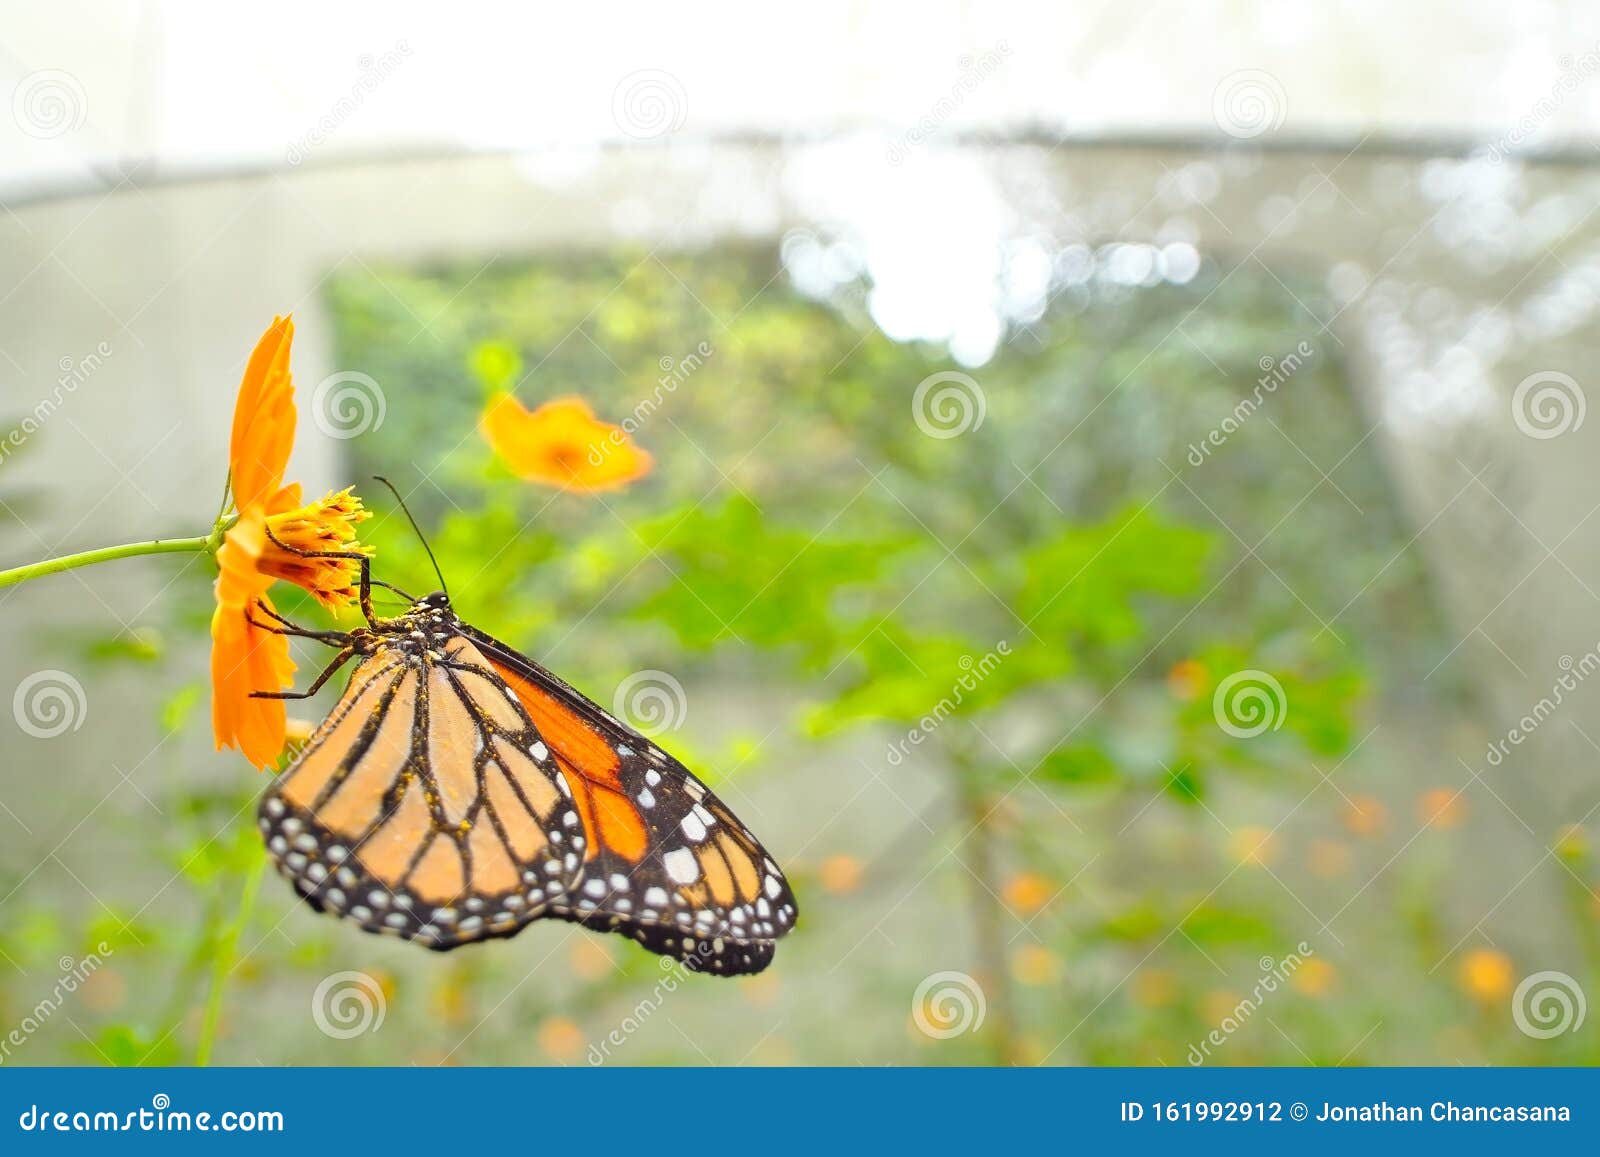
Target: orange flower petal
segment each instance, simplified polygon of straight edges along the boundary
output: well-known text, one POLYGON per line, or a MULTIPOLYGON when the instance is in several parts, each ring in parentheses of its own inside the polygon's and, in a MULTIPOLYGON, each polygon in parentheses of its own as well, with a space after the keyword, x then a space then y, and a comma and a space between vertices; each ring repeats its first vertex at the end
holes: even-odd
POLYGON ((282 700, 252 698, 251 691, 278 690, 291 686, 295 669, 285 637, 252 626, 245 614, 260 601, 272 606, 265 593, 272 580, 257 569, 266 540, 264 516, 248 512, 228 531, 217 555, 219 574, 216 584, 217 606, 213 614, 211 667, 214 736, 218 748, 237 748, 258 768, 272 767, 285 743, 286 709, 282 700))
POLYGON ((588 405, 579 398, 562 398, 545 404, 531 412, 509 393, 498 394, 490 401, 480 425, 486 440, 512 471, 528 481, 586 493, 617 489, 648 474, 654 462, 649 454, 636 446, 625 429, 597 419, 588 405))
POLYGON ((294 439, 296 419, 289 365, 293 328, 292 319, 280 316, 262 336, 249 359, 237 398, 230 442, 230 466, 232 493, 238 509, 263 504, 280 488, 294 439))

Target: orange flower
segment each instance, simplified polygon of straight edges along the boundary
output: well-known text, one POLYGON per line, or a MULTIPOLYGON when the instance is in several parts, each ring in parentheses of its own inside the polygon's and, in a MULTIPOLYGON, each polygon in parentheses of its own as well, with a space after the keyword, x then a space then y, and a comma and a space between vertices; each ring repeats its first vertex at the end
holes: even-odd
POLYGON ((1456 827, 1463 820, 1466 810, 1466 802, 1460 791, 1447 788, 1433 788, 1423 793, 1418 802, 1418 812, 1423 825, 1444 828, 1456 827))
POLYGON ((1353 834, 1365 836, 1376 835, 1386 823, 1386 809, 1381 801, 1371 796, 1363 795, 1347 796, 1347 806, 1344 812, 1344 823, 1353 834))
POLYGON ((626 430, 599 420, 585 402, 577 398, 563 398, 545 404, 530 412, 510 393, 499 393, 492 398, 481 419, 482 433, 498 456, 519 476, 525 480, 584 493, 618 489, 650 472, 652 457, 633 444, 626 430))
POLYGON ((1314 998, 1324 996, 1334 988, 1338 979, 1337 969, 1330 963, 1320 958, 1312 957, 1301 962, 1291 976, 1291 985, 1299 991, 1314 998))
POLYGON ((583 1052, 585 1037, 581 1028, 573 1021, 564 1017, 551 1017, 542 1022, 536 1033, 538 1045, 542 1052, 552 1059, 563 1062, 574 1060, 583 1052))
POLYGON ((1208 677, 1208 671, 1204 664, 1192 659, 1185 659, 1177 662, 1171 667, 1167 675, 1167 684, 1170 691, 1179 700, 1187 702, 1198 698, 1205 688, 1208 677))
POLYGON ((1035 873, 1023 872, 1007 880, 1002 889, 1003 900, 1017 914, 1027 916, 1039 911, 1050 901, 1057 891, 1049 880, 1035 873))
POLYGON ((1061 963, 1060 958, 1047 948, 1037 945, 1026 945, 1019 949, 1011 959, 1012 973, 1020 983, 1033 986, 1047 985, 1055 981, 1059 974, 1061 963))
POLYGON ((819 873, 820 881, 824 889, 832 893, 843 894, 856 890, 860 885, 863 873, 863 866, 859 859, 849 855, 841 854, 828 857, 821 865, 819 873))
POLYGON ((294 326, 289 318, 277 318, 259 341, 249 361, 238 394, 230 442, 230 490, 237 517, 227 529, 216 557, 219 568, 212 628, 213 725, 217 748, 236 747, 258 768, 273 765, 285 742, 286 714, 282 700, 252 698, 253 691, 281 690, 291 685, 295 669, 286 639, 249 622, 267 617, 259 607, 273 608, 266 591, 279 578, 301 585, 332 610, 353 596, 358 569, 352 560, 304 559, 272 542, 272 537, 297 550, 365 550, 355 539, 355 526, 369 516, 349 490, 303 506, 299 484, 284 486, 283 476, 293 444, 296 420, 288 361, 294 326))

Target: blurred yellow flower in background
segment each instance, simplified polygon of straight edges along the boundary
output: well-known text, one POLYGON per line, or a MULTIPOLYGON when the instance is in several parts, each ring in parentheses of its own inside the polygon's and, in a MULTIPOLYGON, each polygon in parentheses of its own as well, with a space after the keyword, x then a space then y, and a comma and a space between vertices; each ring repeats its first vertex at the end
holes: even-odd
POLYGON ((471 1002, 464 976, 458 970, 444 974, 430 993, 430 1003, 435 1014, 443 1023, 450 1025, 461 1025, 469 1019, 471 1002))
POLYGON ((1585 831, 1581 826, 1574 824, 1565 826, 1557 831, 1553 849, 1557 855, 1564 859, 1571 860, 1581 859, 1588 853, 1588 841, 1585 831))
POLYGON ((1440 787, 1427 790, 1418 798, 1417 809, 1419 817, 1424 826, 1447 828, 1458 826, 1465 818, 1467 805, 1465 797, 1455 789, 1440 787))
POLYGON ((1003 886, 1002 893, 1004 901, 1011 910, 1020 915, 1031 915, 1039 911, 1050 901, 1055 891, 1053 883, 1048 879, 1036 873, 1024 872, 1011 877, 1003 886))
POLYGON ((1201 1014, 1204 1020, 1213 1024, 1219 1024, 1230 1018, 1236 1018, 1240 998, 1237 994, 1224 990, 1212 990, 1203 996, 1200 1005, 1201 1014))
POLYGON ((1161 1008, 1172 1004, 1177 995, 1177 986, 1174 976, 1169 970, 1161 968, 1146 968, 1136 973, 1131 986, 1133 998, 1139 1005, 1149 1008, 1161 1008))
POLYGON ((1249 825, 1237 829, 1230 836, 1227 844, 1229 856, 1239 865, 1266 866, 1275 857, 1275 843, 1272 833, 1264 827, 1249 825))
POLYGON ((530 412, 510 393, 500 393, 492 397, 480 421, 483 435, 500 459, 523 480, 585 493, 618 489, 648 474, 653 461, 650 455, 636 446, 623 428, 598 420, 586 402, 574 397, 553 400, 530 412))
POLYGON ((863 873, 863 865, 859 859, 850 855, 840 854, 829 857, 822 862, 819 871, 819 880, 824 890, 837 894, 844 894, 855 891, 860 885, 863 873))
POLYGON ((1469 952, 1464 956, 1460 968, 1461 983, 1469 995, 1484 1003, 1496 1003, 1506 998, 1512 990, 1514 977, 1513 963, 1505 953, 1493 949, 1479 948, 1469 952))

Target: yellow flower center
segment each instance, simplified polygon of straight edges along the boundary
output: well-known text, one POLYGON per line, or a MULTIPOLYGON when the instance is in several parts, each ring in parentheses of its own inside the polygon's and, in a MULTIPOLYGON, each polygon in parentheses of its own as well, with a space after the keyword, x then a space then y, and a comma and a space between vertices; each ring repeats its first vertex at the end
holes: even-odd
POLYGON ((299 585, 313 594, 323 605, 334 611, 357 596, 355 586, 359 576, 359 564, 353 559, 310 557, 304 555, 331 551, 370 554, 370 548, 356 541, 357 525, 371 517, 359 498, 349 488, 293 509, 268 516, 266 521, 269 535, 258 564, 261 573, 299 585))

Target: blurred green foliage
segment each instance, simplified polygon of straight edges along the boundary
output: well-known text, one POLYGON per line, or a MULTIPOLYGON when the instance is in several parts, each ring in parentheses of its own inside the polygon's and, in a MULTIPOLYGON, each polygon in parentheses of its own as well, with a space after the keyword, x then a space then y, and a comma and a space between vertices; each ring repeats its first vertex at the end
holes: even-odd
MULTIPOLYGON (((1268 406, 1196 466, 1188 453, 1258 381, 1262 356, 1318 333, 1315 287, 1237 271, 1225 285, 1071 285, 973 374, 984 418, 956 438, 929 437, 912 416, 917 383, 952 367, 938 346, 890 341, 866 317, 866 283, 848 278, 820 298, 797 292, 769 249, 750 245, 668 257, 628 251, 496 263, 342 270, 327 282, 338 364, 370 374, 386 393, 386 421, 350 443, 349 477, 392 476, 421 520, 462 615, 551 665, 604 704, 629 672, 666 670, 711 704, 721 726, 684 730, 662 740, 718 787, 766 784, 779 801, 834 792, 817 831, 790 831, 804 923, 780 951, 778 974, 803 992, 787 1050, 754 1058, 823 1061, 1178 1063, 1237 1001, 1259 961, 1313 941, 1319 964, 1281 1000, 1289 1036, 1256 1024, 1217 1052, 1216 1063, 1439 1059, 1446 1052, 1501 1061, 1574 1059, 1576 1044, 1544 1049, 1480 1015, 1475 996, 1446 974, 1422 991, 1338 982, 1340 942, 1298 897, 1308 874, 1282 881, 1286 813, 1318 795, 1327 872, 1351 872, 1335 771, 1357 747, 1374 698, 1413 685, 1441 625, 1329 335, 1268 406), (529 406, 577 392, 656 455, 655 474, 627 491, 586 497, 526 487, 495 462, 476 429, 485 398, 508 388, 529 406), (990 998, 986 1028, 939 1044, 904 1030, 913 989, 951 942, 990 998), (827 827, 852 809, 851 779, 929 790, 938 803, 867 853, 827 842, 827 827), (854 951, 862 922, 882 924, 943 864, 959 863, 920 942, 901 955, 854 951), (1219 726, 1218 690, 1240 672, 1264 676, 1282 698, 1260 730, 1219 726), (714 687, 762 695, 721 710, 714 687)), ((108 1063, 166 1063, 193 1055, 199 990, 261 853, 242 790, 184 797, 160 842, 193 916, 183 928, 128 923, 123 960, 158 960, 172 999, 131 1001, 76 1047, 108 1063)), ((519 992, 521 1029, 489 1022, 504 984, 478 959, 417 963, 402 1040, 417 1060, 577 1061, 570 1041, 597 1037, 660 976, 643 952, 606 946, 602 964, 566 988, 519 992), (437 1048, 470 1028, 470 1053, 437 1048)), ((326 921, 288 947, 271 933, 294 904, 268 881, 258 926, 226 969, 234 993, 363 958, 358 935, 326 921)), ((375 486, 360 484, 379 515, 365 529, 383 577, 420 595, 434 583, 419 541, 375 486)), ((71 939, 58 920, 39 912, 0 931, 0 950, 19 960, 49 955, 71 939)), ((1451 946, 1427 902, 1403 913, 1399 951, 1428 966, 1451 946)), ((166 733, 201 726, 203 688, 176 680, 158 721, 166 733)), ((159 637, 87 644, 98 663, 164 663, 159 637)), ((698 1062, 707 1058, 667 1036, 627 1054, 628 1062, 698 1062)), ((320 1036, 287 1046, 290 1060, 326 1058, 320 1036)), ((290 615, 315 620, 307 600, 284 597, 290 615)), ((1433 693, 1448 706, 1461 694, 1441 676, 1433 693)), ((689 1008, 739 999, 731 986, 689 1008)))

